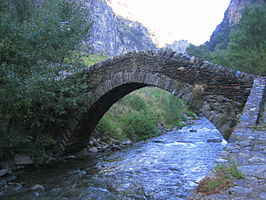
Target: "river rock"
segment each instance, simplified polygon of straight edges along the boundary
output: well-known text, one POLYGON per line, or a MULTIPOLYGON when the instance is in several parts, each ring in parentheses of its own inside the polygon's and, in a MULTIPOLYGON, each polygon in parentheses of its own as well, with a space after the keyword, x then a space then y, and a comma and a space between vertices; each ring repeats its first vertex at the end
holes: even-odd
POLYGON ((15 154, 14 159, 16 165, 26 165, 33 164, 33 162, 29 156, 25 154, 15 154))
POLYGON ((259 197, 262 199, 266 199, 266 192, 263 192, 259 194, 259 197))
POLYGON ((98 148, 94 147, 90 147, 92 148, 89 148, 89 151, 92 153, 97 153, 99 151, 98 148))
POLYGON ((124 141, 120 144, 125 145, 132 145, 134 143, 130 140, 126 140, 128 141, 124 141))
POLYGON ((106 189, 101 188, 89 187, 85 193, 81 194, 79 199, 83 200, 100 199, 114 199, 110 197, 112 196, 111 195, 110 192, 106 189))
POLYGON ((90 156, 90 154, 87 149, 85 149, 81 151, 74 154, 75 157, 79 159, 84 159, 90 156))
POLYGON ((0 177, 7 176, 5 175, 10 175, 11 174, 10 170, 6 169, 2 169, 1 171, 0 169, 0 177))
POLYGON ((35 185, 30 189, 35 190, 39 190, 44 191, 45 189, 45 187, 43 185, 37 184, 35 185))
POLYGON ((211 143, 209 142, 216 143, 221 143, 222 141, 222 139, 208 139, 207 142, 208 142, 211 143))

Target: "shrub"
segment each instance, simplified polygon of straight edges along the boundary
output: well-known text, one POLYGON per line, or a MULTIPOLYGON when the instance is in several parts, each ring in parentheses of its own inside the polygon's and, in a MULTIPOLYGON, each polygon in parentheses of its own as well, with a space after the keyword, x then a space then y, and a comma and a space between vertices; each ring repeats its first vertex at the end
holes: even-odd
POLYGON ((123 117, 121 125, 123 130, 126 134, 129 139, 133 141, 138 141, 145 140, 152 137, 156 136, 158 133, 157 123, 155 118, 153 114, 149 111, 142 111, 140 112, 130 113, 123 117))

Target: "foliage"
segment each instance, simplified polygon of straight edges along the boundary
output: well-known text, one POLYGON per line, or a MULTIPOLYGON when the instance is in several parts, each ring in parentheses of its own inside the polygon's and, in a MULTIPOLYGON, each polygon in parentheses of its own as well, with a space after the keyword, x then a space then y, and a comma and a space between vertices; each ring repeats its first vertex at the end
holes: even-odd
POLYGON ((72 63, 77 62, 77 60, 78 58, 80 62, 86 66, 90 66, 96 63, 106 60, 108 57, 104 55, 90 54, 84 52, 78 51, 74 51, 70 53, 69 53, 67 57, 65 57, 64 62, 68 63, 72 63))
POLYGON ((180 121, 181 117, 182 119, 182 114, 184 114, 186 112, 187 108, 186 106, 181 99, 177 99, 175 96, 171 95, 166 98, 164 106, 165 114, 165 123, 170 125, 173 124, 178 125, 182 127, 183 127, 182 123, 180 121))
POLYGON ((153 113, 149 110, 145 110, 141 111, 132 113, 129 113, 123 117, 121 125, 122 129, 127 132, 126 133, 127 138, 128 138, 133 141, 139 141, 154 137, 158 134, 157 121, 153 113))
POLYGON ((187 47, 186 51, 189 55, 198 57, 199 58, 206 59, 204 60, 209 60, 211 59, 211 55, 210 55, 211 53, 208 48, 208 46, 204 45, 196 46, 192 44, 190 44, 189 47, 187 47))
POLYGON ((82 39, 87 36, 90 23, 87 18, 86 13, 80 2, 71 0, 46 0, 38 3, 34 0, 12 0, 0 4, 0 59, 1 63, 0 68, 0 130, 1 138, 6 138, 0 141, 0 159, 10 156, 15 153, 25 151, 33 154, 40 155, 48 148, 55 145, 56 132, 63 126, 68 115, 74 110, 84 111, 83 103, 86 96, 81 91, 88 87, 84 84, 77 84, 77 81, 69 78, 65 78, 66 74, 77 72, 82 66, 82 60, 71 58, 69 63, 63 62, 66 58, 72 56, 72 52, 77 49, 82 39), (54 126, 58 128, 55 132, 54 126))
POLYGON ((182 115, 186 114, 193 117, 196 115, 191 111, 189 111, 187 107, 183 101, 177 98, 173 95, 165 91, 158 88, 146 87, 131 93, 120 100, 110 108, 110 109, 103 117, 97 126, 97 131, 102 135, 108 136, 119 140, 123 140, 130 139, 134 141, 144 140, 156 136, 159 132, 158 128, 160 123, 165 126, 170 127, 177 125, 181 127, 185 125, 182 122, 182 115))
POLYGON ((238 66, 241 70, 258 75, 266 75, 265 60, 266 62, 266 5, 258 7, 252 8, 247 9, 243 15, 241 20, 235 31, 232 32, 230 39, 229 47, 230 55, 231 66, 238 66))
POLYGON ((104 55, 88 54, 83 53, 83 56, 81 58, 86 66, 90 66, 94 64, 102 61, 107 59, 108 57, 104 55))
POLYGON ((243 14, 240 21, 231 31, 228 44, 226 47, 217 48, 212 51, 208 50, 207 45, 195 46, 191 45, 187 50, 188 54, 202 58, 211 62, 219 64, 238 70, 257 75, 266 75, 266 69, 265 65, 266 59, 266 7, 265 2, 253 7, 247 8, 243 14))
POLYGON ((215 176, 213 177, 207 177, 202 180, 199 185, 197 189, 197 192, 207 194, 219 193, 221 191, 225 189, 227 189, 233 186, 232 178, 240 179, 244 178, 244 176, 238 169, 236 164, 234 163, 230 163, 230 165, 218 164, 216 165, 214 169, 215 171, 215 176))
POLYGON ((223 164, 217 164, 214 169, 215 169, 216 173, 220 176, 226 176, 233 177, 239 179, 245 178, 244 177, 244 176, 238 169, 236 164, 234 163, 233 163, 229 166, 227 166, 223 164))

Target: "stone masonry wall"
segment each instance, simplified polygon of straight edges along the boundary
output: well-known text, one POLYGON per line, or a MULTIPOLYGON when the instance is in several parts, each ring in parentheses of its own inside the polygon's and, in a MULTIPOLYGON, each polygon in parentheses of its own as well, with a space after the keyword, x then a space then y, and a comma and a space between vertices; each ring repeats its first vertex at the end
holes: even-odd
MULTIPOLYGON (((265 101, 266 89, 266 77, 264 78, 256 78, 244 109, 238 123, 231 136, 227 145, 223 151, 217 163, 222 162, 224 163, 233 162, 237 163, 239 169, 244 175, 244 179, 237 179, 233 180, 234 186, 229 189, 222 191, 221 193, 208 195, 198 194, 194 191, 190 196, 189 199, 197 200, 214 200, 225 199, 229 200, 234 199, 257 200, 262 200, 266 199, 266 133, 265 129, 266 121, 266 105, 265 101)), ((214 170, 212 170, 208 176, 212 176, 214 170)))
POLYGON ((147 86, 155 86, 163 89, 173 94, 182 99, 202 113, 218 128, 225 138, 229 138, 230 135, 244 106, 252 85, 254 77, 251 75, 236 71, 179 53, 169 50, 149 50, 151 51, 132 52, 107 60, 85 69, 80 73, 72 76, 73 79, 76 76, 82 76, 87 78, 89 87, 87 91, 90 97, 87 102, 88 108, 88 112, 81 116, 77 113, 73 113, 69 120, 69 125, 63 135, 63 139, 61 145, 61 149, 63 153, 75 152, 84 148, 90 136, 90 134, 106 111, 118 100, 129 93, 137 89, 147 86))

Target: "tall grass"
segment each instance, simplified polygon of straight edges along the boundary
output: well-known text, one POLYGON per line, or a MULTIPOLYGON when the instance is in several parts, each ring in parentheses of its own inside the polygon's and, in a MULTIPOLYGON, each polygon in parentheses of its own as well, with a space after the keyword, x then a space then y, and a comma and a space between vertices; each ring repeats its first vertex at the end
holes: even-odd
POLYGON ((129 139, 133 141, 138 141, 147 139, 156 136, 160 134, 159 130, 159 126, 162 125, 169 128, 173 127, 178 124, 185 119, 183 118, 184 114, 191 115, 192 112, 188 110, 188 108, 185 103, 185 102, 171 94, 161 89, 153 87, 146 87, 133 92, 121 99, 111 107, 107 113, 103 117, 96 127, 96 131, 98 134, 120 140, 124 140, 129 139))

